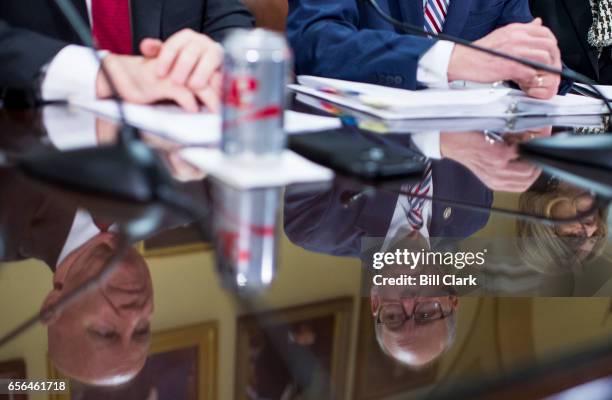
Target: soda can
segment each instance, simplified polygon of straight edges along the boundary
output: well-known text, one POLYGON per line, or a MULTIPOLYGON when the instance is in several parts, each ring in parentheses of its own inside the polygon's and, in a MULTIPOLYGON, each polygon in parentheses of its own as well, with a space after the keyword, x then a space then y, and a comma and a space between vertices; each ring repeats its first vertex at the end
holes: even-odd
POLYGON ((237 189, 213 178, 211 179, 213 218, 212 220, 215 244, 216 265, 223 284, 226 288, 243 293, 256 293, 265 290, 273 281, 276 275, 277 243, 278 235, 277 230, 278 214, 281 192, 281 188, 269 188, 242 190, 237 189))
POLYGON ((265 156, 281 154, 286 145, 286 135, 283 128, 283 116, 287 101, 287 86, 292 68, 292 55, 286 40, 281 34, 263 29, 246 30, 238 29, 231 32, 223 43, 225 50, 223 88, 222 96, 223 106, 223 132, 221 146, 224 153, 231 156, 265 156))

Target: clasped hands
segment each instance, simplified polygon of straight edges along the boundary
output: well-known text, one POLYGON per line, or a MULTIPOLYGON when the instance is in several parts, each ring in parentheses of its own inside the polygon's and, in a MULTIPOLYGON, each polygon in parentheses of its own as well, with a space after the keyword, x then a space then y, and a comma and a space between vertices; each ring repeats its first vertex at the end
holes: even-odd
MULTIPOLYGON (((185 29, 176 33, 163 42, 157 39, 144 39, 140 44, 141 56, 109 54, 104 58, 103 62, 114 83, 119 96, 126 101, 139 104, 149 104, 161 101, 173 101, 189 112, 197 112, 200 108, 200 103, 206 106, 212 111, 218 111, 220 107, 220 95, 222 80, 221 67, 223 60, 223 49, 221 45, 204 35, 189 29, 185 29)), ((96 83, 97 98, 111 98, 113 93, 102 71, 99 71, 96 83)))
POLYGON ((503 142, 488 141, 482 132, 440 132, 440 151, 442 156, 460 163, 468 169, 488 187, 492 190, 521 193, 529 189, 541 174, 541 170, 531 163, 520 159, 518 151, 518 143, 540 137, 546 137, 551 136, 552 130, 551 126, 520 133, 509 133, 503 136, 503 142))
MULTIPOLYGON (((524 65, 462 46, 458 45, 454 47, 448 70, 448 81, 459 80, 465 80, 486 83, 492 83, 498 81, 514 81, 528 96, 540 99, 549 99, 557 94, 561 79, 559 75, 537 70, 524 65)), ((514 23, 497 29, 473 43, 477 45, 536 62, 558 69, 562 69, 561 55, 556 38, 548 28, 542 25, 542 20, 538 18, 529 23, 514 23)))

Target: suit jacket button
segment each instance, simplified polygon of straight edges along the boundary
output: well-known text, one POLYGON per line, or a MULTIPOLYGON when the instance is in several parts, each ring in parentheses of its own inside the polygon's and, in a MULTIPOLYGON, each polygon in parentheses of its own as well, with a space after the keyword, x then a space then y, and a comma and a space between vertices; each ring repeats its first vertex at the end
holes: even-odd
POLYGON ((443 217, 446 221, 447 220, 451 217, 452 213, 452 208, 450 207, 446 207, 443 213, 443 217))
POLYGON ((400 76, 396 76, 395 79, 395 84, 399 86, 400 85, 403 83, 403 78, 400 76))

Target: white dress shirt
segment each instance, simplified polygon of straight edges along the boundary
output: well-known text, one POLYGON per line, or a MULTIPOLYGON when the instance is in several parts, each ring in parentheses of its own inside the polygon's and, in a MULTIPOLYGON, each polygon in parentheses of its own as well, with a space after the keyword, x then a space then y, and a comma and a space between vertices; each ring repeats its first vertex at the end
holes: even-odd
MULTIPOLYGON (((99 69, 99 63, 91 53, 91 49, 78 45, 68 45, 59 52, 43 70, 44 76, 41 88, 42 99, 47 101, 56 100, 66 100, 74 96, 89 98, 96 98, 96 81, 99 69)), ((455 44, 445 41, 439 41, 422 56, 418 64, 417 75, 417 81, 426 86, 437 88, 448 88, 447 74, 449 61, 455 44)), ((90 26, 92 26, 91 0, 85 0, 89 16, 90 26)), ((102 57, 106 53, 100 53, 102 57)))
MULTIPOLYGON (((43 121, 47 130, 50 141, 59 150, 69 150, 77 148, 97 146, 97 140, 95 130, 95 116, 89 113, 72 110, 63 106, 48 106, 43 109, 43 121)), ((78 208, 65 243, 58 258, 56 266, 65 260, 67 256, 101 232, 95 224, 90 214, 85 210, 78 208)), ((117 227, 114 225, 109 228, 110 231, 116 231, 117 227)))
POLYGON ((97 235, 100 234, 100 230, 95 224, 90 214, 86 210, 78 209, 67 238, 58 258, 56 266, 61 264, 65 260, 67 256, 97 235))

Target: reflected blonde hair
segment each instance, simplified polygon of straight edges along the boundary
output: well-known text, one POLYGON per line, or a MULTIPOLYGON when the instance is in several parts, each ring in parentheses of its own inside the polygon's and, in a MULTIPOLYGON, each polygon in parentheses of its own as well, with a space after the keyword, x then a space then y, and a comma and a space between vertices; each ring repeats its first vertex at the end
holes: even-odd
MULTIPOLYGON (((560 236, 555 230, 555 226, 517 220, 518 240, 517 244, 522 261, 529 267, 541 273, 549 275, 557 275, 569 272, 577 267, 579 271, 587 263, 601 256, 604 252, 608 234, 607 219, 607 209, 598 209, 594 215, 597 226, 597 236, 592 238, 595 242, 593 248, 583 260, 577 257, 580 247, 584 243, 583 239, 560 236)), ((557 190, 545 193, 534 191, 529 191, 522 194, 519 199, 519 210, 524 213, 540 216, 549 216, 552 206, 558 202, 560 197, 565 197, 557 190)))

